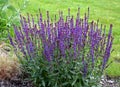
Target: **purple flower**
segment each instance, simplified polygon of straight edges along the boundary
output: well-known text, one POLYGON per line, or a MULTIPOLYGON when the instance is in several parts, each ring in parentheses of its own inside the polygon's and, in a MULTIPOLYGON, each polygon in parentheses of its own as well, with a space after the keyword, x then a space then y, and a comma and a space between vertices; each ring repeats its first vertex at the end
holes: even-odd
POLYGON ((10 41, 10 44, 15 48, 16 48, 12 38, 10 35, 10 33, 8 33, 8 37, 10 41))
POLYGON ((110 54, 112 46, 113 41, 112 34, 112 23, 110 26, 109 34, 108 35, 106 47, 103 59, 103 62, 102 69, 104 69, 109 57, 110 57, 110 54))

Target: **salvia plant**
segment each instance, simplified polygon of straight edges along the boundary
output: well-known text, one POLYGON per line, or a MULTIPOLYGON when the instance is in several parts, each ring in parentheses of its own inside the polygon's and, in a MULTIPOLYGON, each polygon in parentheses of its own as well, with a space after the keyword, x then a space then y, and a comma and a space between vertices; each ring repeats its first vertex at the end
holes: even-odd
POLYGON ((84 17, 82 19, 80 16, 80 8, 78 8, 77 16, 75 17, 70 15, 70 9, 68 9, 68 15, 65 20, 62 10, 59 12, 59 16, 58 19, 56 14, 53 22, 49 16, 49 11, 47 11, 47 19, 45 20, 43 19, 42 14, 43 13, 37 14, 37 24, 35 20, 35 18, 31 15, 29 13, 27 18, 20 16, 21 18, 20 22, 22 27, 18 27, 14 25, 14 31, 15 35, 13 39, 9 34, 10 43, 13 46, 16 53, 21 52, 23 55, 27 67, 26 69, 34 83, 37 87, 87 87, 91 87, 94 85, 98 85, 97 81, 99 81, 104 69, 107 67, 107 63, 110 56, 113 41, 112 30, 112 25, 111 23, 109 31, 110 32, 106 33, 106 27, 101 24, 100 28, 99 25, 99 21, 95 22, 94 21, 90 22, 89 21, 89 7, 88 9, 88 13, 85 13, 84 17))

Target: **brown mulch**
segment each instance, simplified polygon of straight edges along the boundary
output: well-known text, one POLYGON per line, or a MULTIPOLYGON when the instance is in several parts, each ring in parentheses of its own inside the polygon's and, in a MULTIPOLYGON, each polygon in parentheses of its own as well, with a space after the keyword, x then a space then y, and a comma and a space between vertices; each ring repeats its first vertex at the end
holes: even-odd
MULTIPOLYGON (((34 86, 33 86, 32 82, 28 80, 23 80, 19 78, 20 79, 16 78, 18 79, 6 80, 0 80, 0 87, 36 87, 34 86)), ((100 82, 100 85, 102 85, 98 87, 120 87, 120 79, 119 78, 115 79, 111 78, 103 77, 100 82)))
POLYGON ((12 80, 8 81, 10 80, 0 80, 0 87, 34 87, 32 84, 32 82, 27 80, 25 80, 23 81, 19 79, 16 79, 12 80))
POLYGON ((100 82, 101 86, 104 87, 120 87, 120 77, 115 78, 111 78, 108 76, 103 76, 100 82))

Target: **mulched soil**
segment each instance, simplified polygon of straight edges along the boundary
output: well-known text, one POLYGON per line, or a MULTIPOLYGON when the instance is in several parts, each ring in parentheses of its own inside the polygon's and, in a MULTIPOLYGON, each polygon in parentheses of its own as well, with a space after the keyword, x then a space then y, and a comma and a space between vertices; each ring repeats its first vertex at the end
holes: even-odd
POLYGON ((15 77, 9 80, 9 79, 4 80, 0 80, 0 87, 34 87, 36 86, 33 86, 32 81, 28 80, 25 80, 25 77, 28 77, 25 75, 19 75, 15 77))
MULTIPOLYGON (((19 78, 15 78, 17 79, 7 80, 0 80, 0 87, 34 87, 32 84, 32 82, 27 80, 22 80, 19 78)), ((101 87, 120 87, 120 78, 115 79, 117 78, 111 79, 113 78, 108 78, 104 76, 104 78, 103 76, 100 82, 101 87), (118 81, 118 79, 119 79, 119 80, 118 81)))
POLYGON ((33 82, 25 80, 24 81, 17 79, 14 80, 9 80, 11 81, 5 80, 0 80, 0 87, 34 87, 31 83, 33 82))
POLYGON ((107 76, 103 76, 100 82, 101 86, 104 87, 120 87, 120 77, 115 78, 111 78, 107 76))

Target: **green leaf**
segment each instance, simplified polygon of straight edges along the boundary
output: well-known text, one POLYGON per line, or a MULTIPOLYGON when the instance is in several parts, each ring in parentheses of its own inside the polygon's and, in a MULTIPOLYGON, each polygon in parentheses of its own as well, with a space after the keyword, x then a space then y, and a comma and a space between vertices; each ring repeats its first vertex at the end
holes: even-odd
POLYGON ((72 74, 76 74, 74 71, 70 70, 70 71, 72 74))
POLYGON ((12 11, 16 11, 15 7, 14 7, 11 5, 10 4, 7 8, 12 11))
POLYGON ((0 0, 0 4, 3 4, 8 3, 8 0, 0 0))
POLYGON ((43 79, 42 82, 43 87, 47 87, 45 85, 45 81, 43 79))
POLYGON ((75 83, 76 83, 77 79, 75 79, 72 84, 73 87, 75 83))
POLYGON ((55 87, 58 87, 57 83, 56 82, 55 87))
POLYGON ((65 85, 69 84, 69 82, 65 82, 61 84, 63 85, 61 86, 67 86, 65 85))
POLYGON ((2 11, 6 11, 9 6, 8 4, 6 5, 4 5, 2 9, 2 11))

